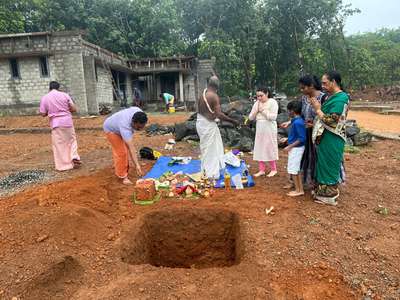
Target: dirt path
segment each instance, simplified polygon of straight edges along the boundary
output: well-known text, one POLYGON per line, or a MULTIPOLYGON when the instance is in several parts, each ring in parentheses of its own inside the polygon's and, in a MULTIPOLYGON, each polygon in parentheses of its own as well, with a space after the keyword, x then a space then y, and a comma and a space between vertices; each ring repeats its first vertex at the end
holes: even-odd
MULTIPOLYGON (((0 117, 0 128, 38 128, 36 127, 47 128, 48 126, 48 118, 44 118, 40 116, 9 116, 5 117, 0 117)), ((175 114, 155 113, 148 113, 149 123, 169 124, 173 124, 176 122, 181 122, 187 118, 190 113, 184 113, 180 112, 175 114)), ((82 117, 74 116, 73 118, 75 127, 78 128, 102 127, 104 121, 107 116, 82 117)))
MULTIPOLYGON (((0 176, 10 172, 25 169, 37 168, 44 169, 58 179, 70 177, 70 172, 64 173, 59 173, 53 172, 53 163, 50 133, 20 134, 12 134, 0 135, 0 150, 0 176)), ((98 168, 110 164, 110 153, 109 146, 102 131, 97 130, 89 131, 78 131, 77 136, 78 140, 79 152, 85 162, 83 169, 73 173, 78 175, 85 174, 94 168, 98 168), (100 150, 103 154, 96 155, 100 150)), ((8 117, 0 118, 0 124, 4 129, 23 128, 48 128, 47 120, 38 116, 30 116, 28 117, 8 117)), ((158 114, 149 114, 149 123, 170 124, 181 122, 187 119, 188 114, 179 113, 174 115, 158 114)), ((142 143, 142 139, 146 136, 144 133, 138 133, 137 138, 138 145, 154 147, 161 151, 170 136, 165 136, 153 137, 142 143)), ((84 128, 101 127, 105 117, 101 116, 93 119, 80 118, 74 119, 75 128, 84 128)))
MULTIPOLYGON (((400 199, 397 192, 400 188, 400 142, 390 141, 375 142, 361 150, 360 154, 346 154, 347 181, 337 207, 327 207, 312 203, 309 195, 302 199, 289 199, 281 187, 286 183, 285 165, 286 155, 281 151, 278 165, 280 173, 272 179, 258 178, 254 188, 238 191, 217 190, 212 198, 192 200, 161 199, 158 203, 146 207, 131 203, 133 188, 120 185, 113 175, 109 148, 101 132, 86 132, 79 135, 79 146, 85 164, 82 169, 60 174, 52 172, 52 158, 48 134, 28 135, 20 134, 0 136, 0 151, 3 175, 15 169, 40 166, 50 175, 51 182, 32 186, 19 193, 0 199, 0 299, 119 299, 338 299, 363 299, 362 295, 375 299, 400 299, 400 234, 400 199), (170 268, 159 265, 176 265, 180 260, 193 268, 170 268), (265 208, 275 207, 273 215, 265 215, 265 208), (158 249, 164 257, 155 256, 150 249, 158 249), (214 228, 212 232, 202 231, 207 226, 214 228), (175 259, 164 264, 165 257, 175 259), (216 233, 214 239, 206 239, 216 233), (154 244, 154 236, 160 239, 154 244), (216 267, 209 267, 213 261, 216 267)), ((145 145, 161 150, 169 136, 147 137, 141 134, 136 137, 139 145, 145 145)), ((197 156, 198 148, 185 143, 178 143, 173 154, 197 156)), ((254 172, 256 165, 249 154, 245 158, 254 172)), ((141 161, 146 172, 152 167, 152 161, 141 161)))
MULTIPOLYGON (((400 133, 400 116, 394 115, 383 115, 368 111, 349 111, 349 119, 356 119, 360 126, 368 130, 372 130, 380 132, 396 133, 400 133)), ((30 116, 26 117, 0 117, 0 128, 6 129, 17 128, 48 128, 48 119, 37 116, 30 116)), ((190 115, 186 113, 179 113, 172 115, 168 115, 160 113, 149 113, 149 123, 170 124, 184 121, 190 115)), ((102 127, 105 117, 104 115, 92 118, 80 117, 74 117, 74 123, 76 128, 81 128, 102 127)))
POLYGON ((366 111, 352 111, 350 110, 348 118, 357 120, 358 125, 366 130, 370 130, 383 133, 389 133, 400 134, 400 116, 396 115, 384 115, 372 112, 366 111))

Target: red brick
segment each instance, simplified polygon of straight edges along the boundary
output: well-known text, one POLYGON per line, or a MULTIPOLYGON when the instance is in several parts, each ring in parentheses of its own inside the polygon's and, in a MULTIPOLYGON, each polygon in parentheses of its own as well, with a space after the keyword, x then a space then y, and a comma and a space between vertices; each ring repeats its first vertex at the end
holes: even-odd
POLYGON ((153 180, 145 180, 143 181, 138 181, 136 184, 135 188, 136 196, 136 200, 141 201, 152 200, 156 194, 155 184, 153 180))

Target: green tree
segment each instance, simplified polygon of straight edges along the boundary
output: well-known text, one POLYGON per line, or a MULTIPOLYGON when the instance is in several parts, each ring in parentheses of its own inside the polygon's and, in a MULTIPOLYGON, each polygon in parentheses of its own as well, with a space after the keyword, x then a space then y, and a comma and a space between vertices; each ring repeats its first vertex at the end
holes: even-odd
POLYGON ((399 58, 400 30, 385 30, 346 37, 343 30, 347 17, 359 11, 339 0, 135 0, 0 0, 0 32, 6 33, 42 31, 73 30, 80 29, 86 31, 86 39, 112 51, 131 58, 180 55, 195 55, 201 57, 216 57, 216 70, 223 84, 223 92, 229 95, 238 94, 244 95, 253 90, 255 85, 267 84, 291 94, 298 93, 297 80, 301 74, 308 73, 320 76, 329 69, 335 69, 342 73, 345 82, 349 87, 360 88, 366 85, 382 85, 393 86, 400 81, 399 58))

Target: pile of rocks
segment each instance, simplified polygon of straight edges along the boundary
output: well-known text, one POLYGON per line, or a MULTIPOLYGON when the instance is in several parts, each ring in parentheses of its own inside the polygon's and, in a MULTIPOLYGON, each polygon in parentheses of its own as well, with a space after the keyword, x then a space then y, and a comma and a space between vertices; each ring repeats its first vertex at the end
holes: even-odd
MULTIPOLYGON (((255 131, 255 122, 248 122, 244 125, 237 127, 228 122, 223 121, 218 124, 223 142, 226 147, 234 148, 244 152, 248 152, 252 151, 254 145, 255 131)), ((174 133, 176 141, 200 141, 196 131, 196 122, 197 114, 193 113, 185 122, 179 123, 174 126, 163 126, 156 124, 149 126, 146 131, 148 135, 174 133)), ((226 115, 244 124, 252 108, 253 102, 245 99, 235 101, 221 104, 221 109, 226 115)), ((353 146, 365 145, 369 143, 372 138, 371 134, 365 132, 361 132, 355 120, 348 120, 346 132, 348 137, 348 144, 353 146)), ((288 136, 289 129, 279 128, 282 123, 289 121, 289 115, 287 111, 287 105, 290 100, 285 97, 277 99, 279 106, 277 121, 278 127, 278 141, 288 136)), ((284 144, 279 145, 284 146, 284 144)))
POLYGON ((113 106, 110 104, 101 104, 103 103, 99 104, 99 114, 102 115, 107 115, 111 113, 112 113, 113 109, 113 106))
POLYGON ((146 132, 147 136, 162 135, 173 133, 174 133, 174 126, 167 126, 156 124, 152 124, 147 127, 146 128, 146 132))
POLYGON ((361 131, 357 124, 356 120, 347 120, 346 122, 346 126, 347 144, 351 146, 361 146, 368 145, 372 140, 372 135, 368 132, 361 132, 361 131))
MULTIPOLYGON (((218 124, 223 142, 226 147, 234 148, 244 152, 248 152, 252 151, 254 145, 255 129, 255 123, 251 122, 244 126, 240 126, 236 127, 232 124, 228 122, 223 121, 218 124)), ((254 103, 248 100, 240 100, 232 102, 221 104, 221 110, 227 115, 243 124, 250 113, 253 104, 254 103)), ((186 140, 200 141, 196 131, 196 120, 197 114, 193 114, 187 121, 175 125, 174 132, 176 141, 188 141, 186 140)))
POLYGON ((45 176, 45 171, 43 170, 26 170, 18 172, 9 175, 0 179, 0 192, 3 191, 12 191, 17 189, 25 185, 39 182, 43 180, 45 176))

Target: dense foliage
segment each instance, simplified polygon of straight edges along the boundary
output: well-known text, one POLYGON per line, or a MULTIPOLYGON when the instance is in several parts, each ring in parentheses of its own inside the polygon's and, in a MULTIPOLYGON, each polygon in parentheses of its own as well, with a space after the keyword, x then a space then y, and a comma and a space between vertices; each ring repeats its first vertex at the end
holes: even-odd
POLYGON ((331 68, 341 72, 348 86, 357 89, 365 86, 392 85, 400 80, 400 30, 383 30, 373 33, 345 36, 343 30, 347 17, 359 11, 355 8, 346 6, 339 0, 138 0, 0 0, 0 33, 67 30, 81 29, 86 30, 88 40, 110 50, 132 58, 180 55, 195 55, 201 57, 216 57, 216 70, 223 81, 225 94, 245 94, 259 84, 268 84, 289 93, 296 92, 298 75, 309 73, 320 75, 331 68))

